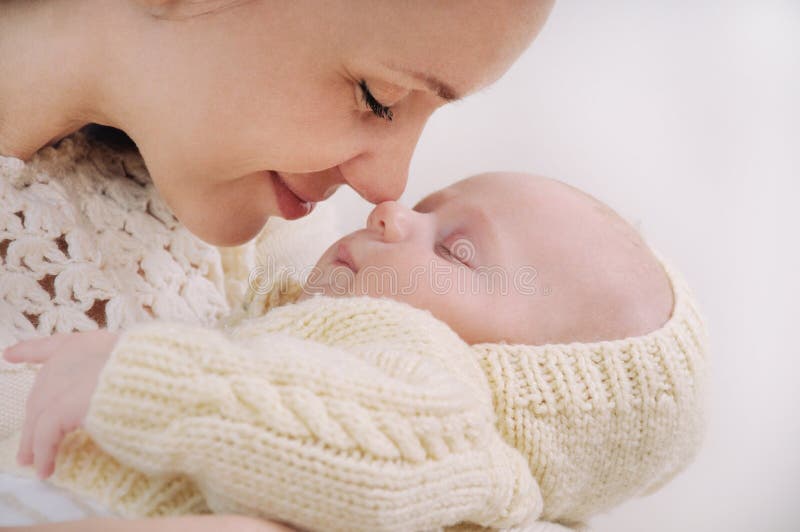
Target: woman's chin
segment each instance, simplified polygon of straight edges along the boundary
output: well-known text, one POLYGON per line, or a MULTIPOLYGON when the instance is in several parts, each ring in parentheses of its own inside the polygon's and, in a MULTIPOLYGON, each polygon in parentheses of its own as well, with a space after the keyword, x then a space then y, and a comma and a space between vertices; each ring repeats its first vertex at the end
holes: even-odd
POLYGON ((188 229, 199 238, 212 245, 226 247, 241 245, 251 240, 259 234, 271 216, 282 216, 278 198, 268 172, 256 172, 208 191, 198 191, 200 197, 193 201, 183 205, 186 216, 181 220, 188 229))
POLYGON ((215 246, 226 247, 238 246, 247 243, 258 235, 265 225, 270 216, 266 215, 255 217, 250 217, 246 220, 241 216, 224 222, 214 223, 208 218, 194 224, 190 223, 185 224, 188 230, 196 236, 207 243, 215 246))

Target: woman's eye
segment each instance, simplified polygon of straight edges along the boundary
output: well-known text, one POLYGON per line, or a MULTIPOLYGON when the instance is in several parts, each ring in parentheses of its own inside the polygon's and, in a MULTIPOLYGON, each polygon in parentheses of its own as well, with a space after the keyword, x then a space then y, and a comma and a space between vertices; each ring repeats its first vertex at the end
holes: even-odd
POLYGON ((382 104, 373 96, 366 82, 362 79, 359 84, 364 102, 374 115, 391 122, 393 118, 393 113, 390 107, 382 104))

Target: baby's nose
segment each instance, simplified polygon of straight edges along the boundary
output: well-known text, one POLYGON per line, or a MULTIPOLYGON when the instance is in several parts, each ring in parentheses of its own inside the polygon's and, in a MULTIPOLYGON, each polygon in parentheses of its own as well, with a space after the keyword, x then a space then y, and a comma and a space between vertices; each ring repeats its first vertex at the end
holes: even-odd
POLYGON ((406 238, 409 228, 409 221, 410 211, 399 203, 395 201, 386 201, 376 205, 368 217, 367 222, 367 228, 378 233, 384 241, 389 243, 401 241, 406 238))

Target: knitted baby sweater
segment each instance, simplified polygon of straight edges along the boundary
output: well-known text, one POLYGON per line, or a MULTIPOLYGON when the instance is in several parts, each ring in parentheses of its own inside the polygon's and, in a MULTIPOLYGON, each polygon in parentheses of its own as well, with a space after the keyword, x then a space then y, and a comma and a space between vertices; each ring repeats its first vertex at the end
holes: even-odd
POLYGON ((572 524, 627 498, 656 489, 685 466, 697 450, 701 438, 706 347, 704 328, 685 283, 667 266, 675 297, 672 317, 662 328, 643 336, 607 342, 537 346, 486 344, 469 346, 430 313, 386 299, 320 297, 272 309, 263 316, 247 318, 215 330, 183 324, 156 322, 138 325, 123 334, 99 380, 84 427, 66 438, 58 456, 55 482, 99 500, 128 515, 155 515, 210 511, 258 515, 317 530, 428 530, 464 522, 506 528, 537 517, 572 524))

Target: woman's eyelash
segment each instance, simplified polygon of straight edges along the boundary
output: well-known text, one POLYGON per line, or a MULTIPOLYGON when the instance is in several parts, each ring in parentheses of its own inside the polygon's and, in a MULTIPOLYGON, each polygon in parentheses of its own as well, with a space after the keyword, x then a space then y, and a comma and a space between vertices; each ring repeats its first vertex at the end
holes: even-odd
POLYGON ((370 91, 365 81, 361 80, 359 83, 362 93, 364 101, 370 109, 377 117, 390 121, 393 119, 393 113, 391 109, 377 101, 370 91))

